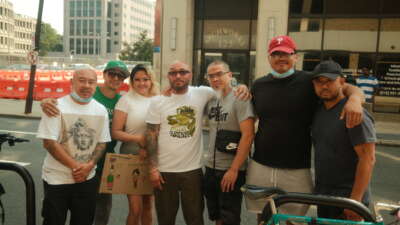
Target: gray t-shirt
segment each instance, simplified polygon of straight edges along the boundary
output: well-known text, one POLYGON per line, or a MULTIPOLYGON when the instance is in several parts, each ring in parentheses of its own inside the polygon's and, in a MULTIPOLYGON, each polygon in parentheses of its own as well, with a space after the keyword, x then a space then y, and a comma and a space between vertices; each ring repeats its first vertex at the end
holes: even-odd
MULTIPOLYGON (((240 131, 240 122, 241 122, 251 117, 255 117, 252 106, 250 100, 246 101, 238 100, 234 95, 232 90, 228 95, 219 99, 215 98, 209 101, 207 107, 207 117, 209 121, 210 133, 208 151, 206 159, 205 165, 210 168, 214 168, 214 151, 215 153, 215 169, 224 170, 229 169, 233 160, 235 155, 220 152, 215 150, 215 143, 217 128, 226 130, 235 131, 240 131)), ((244 163, 241 168, 242 171, 247 167, 247 163, 244 163)))
POLYGON ((344 98, 332 108, 327 110, 322 104, 316 112, 312 127, 312 138, 315 151, 315 165, 316 191, 322 190, 328 187, 332 190, 337 189, 344 189, 351 190, 354 182, 356 169, 358 161, 358 157, 354 149, 356 145, 376 142, 376 136, 372 117, 364 108, 363 120, 361 124, 353 128, 346 128, 344 120, 339 119, 340 113, 348 99, 344 98))

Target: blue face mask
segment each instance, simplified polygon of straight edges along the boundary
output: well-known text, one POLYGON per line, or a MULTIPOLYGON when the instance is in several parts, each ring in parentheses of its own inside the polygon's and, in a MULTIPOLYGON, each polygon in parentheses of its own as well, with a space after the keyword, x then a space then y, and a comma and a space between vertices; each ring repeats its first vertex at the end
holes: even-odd
POLYGON ((94 97, 84 98, 80 97, 75 91, 72 91, 70 94, 71 97, 75 100, 82 103, 89 103, 93 98, 94 97))
POLYGON ((273 70, 272 71, 271 73, 274 78, 276 78, 280 79, 288 77, 293 74, 294 74, 295 70, 293 68, 291 69, 286 72, 281 74, 273 70))

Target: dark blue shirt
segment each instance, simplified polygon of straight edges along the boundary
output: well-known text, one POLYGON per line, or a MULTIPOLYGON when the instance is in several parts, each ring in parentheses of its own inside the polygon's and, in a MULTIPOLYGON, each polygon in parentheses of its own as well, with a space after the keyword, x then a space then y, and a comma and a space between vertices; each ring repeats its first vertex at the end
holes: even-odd
POLYGON ((317 194, 321 188, 321 190, 327 187, 332 190, 337 189, 346 189, 351 191, 354 181, 358 161, 358 157, 354 149, 354 146, 366 143, 376 142, 376 136, 372 117, 364 108, 363 120, 361 124, 353 128, 346 128, 344 120, 339 119, 340 114, 348 98, 344 98, 333 107, 327 110, 323 104, 318 108, 314 117, 312 128, 312 139, 315 151, 315 167, 316 189, 317 194))

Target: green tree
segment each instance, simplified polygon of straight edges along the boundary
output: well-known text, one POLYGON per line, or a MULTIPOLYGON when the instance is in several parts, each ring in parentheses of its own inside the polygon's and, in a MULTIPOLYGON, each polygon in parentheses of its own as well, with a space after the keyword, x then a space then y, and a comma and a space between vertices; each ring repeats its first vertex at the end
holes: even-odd
POLYGON ((137 61, 147 61, 152 62, 153 58, 153 43, 152 39, 148 38, 147 35, 147 31, 142 31, 139 36, 139 40, 135 42, 130 44, 126 43, 123 43, 123 48, 120 52, 119 56, 120 60, 137 61))
POLYGON ((63 47, 62 40, 62 36, 57 33, 55 29, 51 27, 51 25, 46 23, 42 23, 41 27, 40 46, 39 55, 41 56, 45 56, 50 51, 62 51, 62 45, 63 47))

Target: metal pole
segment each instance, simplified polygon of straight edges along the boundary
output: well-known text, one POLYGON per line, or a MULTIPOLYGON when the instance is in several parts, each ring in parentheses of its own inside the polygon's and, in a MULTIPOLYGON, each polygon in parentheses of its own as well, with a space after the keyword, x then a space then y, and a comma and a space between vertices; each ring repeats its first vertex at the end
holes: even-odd
POLYGON ((29 225, 36 225, 36 209, 35 192, 35 188, 34 181, 30 173, 29 172, 26 168, 15 163, 1 162, 0 165, 0 170, 5 170, 12 171, 16 172, 19 176, 21 176, 25 184, 26 200, 26 224, 29 225))
MULTIPOLYGON (((36 62, 31 65, 30 77, 28 91, 28 95, 26 99, 25 112, 25 114, 29 114, 32 112, 33 94, 35 80, 36 66, 36 62)), ((39 51, 40 35, 41 31, 42 15, 44 0, 39 0, 39 6, 37 20, 36 25, 35 38, 35 42, 34 51, 38 52, 39 51)))

